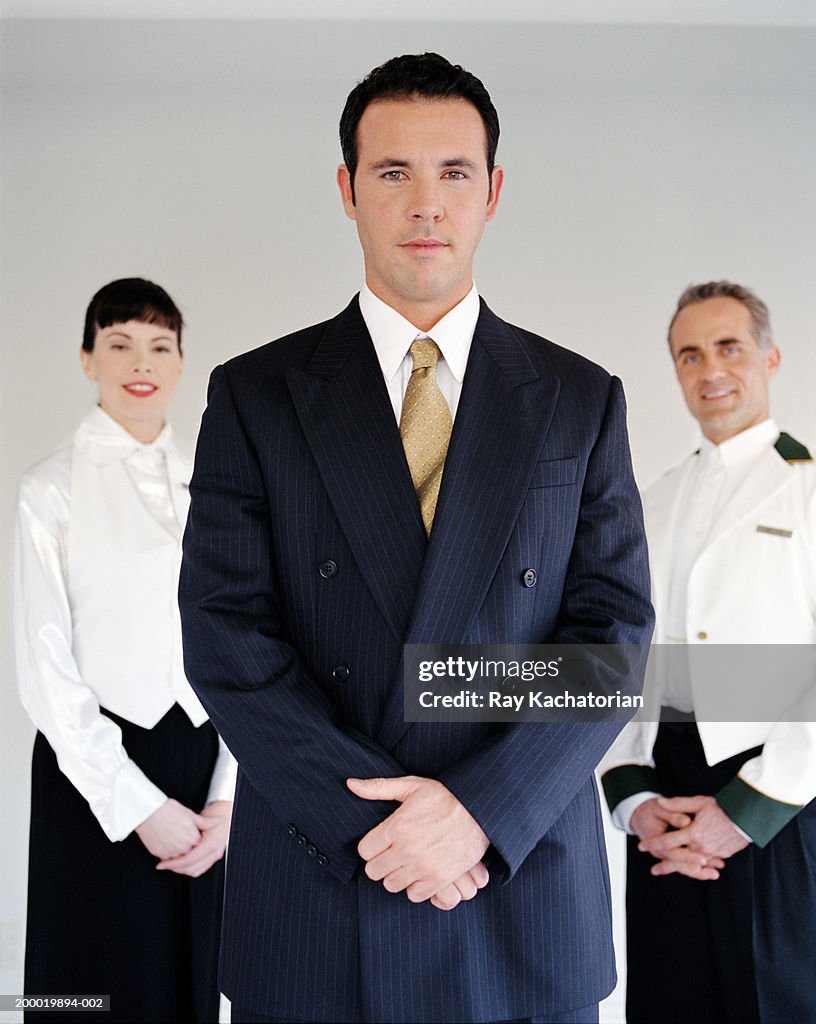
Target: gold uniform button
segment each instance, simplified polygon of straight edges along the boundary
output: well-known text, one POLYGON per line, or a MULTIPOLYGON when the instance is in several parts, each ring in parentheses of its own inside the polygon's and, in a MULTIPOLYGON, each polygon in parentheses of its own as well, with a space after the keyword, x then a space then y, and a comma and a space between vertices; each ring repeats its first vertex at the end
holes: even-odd
POLYGON ((699 631, 696 637, 700 640, 705 640, 709 637, 708 636, 707 632, 703 631, 699 631))

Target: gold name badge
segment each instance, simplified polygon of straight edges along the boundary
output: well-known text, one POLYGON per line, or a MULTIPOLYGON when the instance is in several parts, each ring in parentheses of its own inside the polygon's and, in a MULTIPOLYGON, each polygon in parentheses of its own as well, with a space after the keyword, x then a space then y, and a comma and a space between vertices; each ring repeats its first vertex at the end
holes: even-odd
POLYGON ((773 527, 759 524, 756 528, 757 532, 763 533, 785 538, 791 538, 793 535, 793 531, 786 529, 773 527))

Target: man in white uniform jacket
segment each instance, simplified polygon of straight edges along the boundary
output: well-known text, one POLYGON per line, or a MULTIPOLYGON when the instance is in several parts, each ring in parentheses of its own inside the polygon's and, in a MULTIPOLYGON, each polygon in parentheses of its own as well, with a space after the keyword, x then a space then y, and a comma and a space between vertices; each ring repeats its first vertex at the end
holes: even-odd
MULTIPOLYGON (((629 832, 627 867, 627 1021, 816 1022, 816 723, 816 688, 805 689, 777 722, 736 721, 747 716, 734 707, 734 721, 698 721, 718 688, 734 685, 735 672, 703 681, 695 675, 695 651, 662 647, 655 705, 664 711, 626 726, 602 763, 602 781, 615 824, 629 832)), ((807 449, 777 427, 769 415, 769 381, 779 368, 780 352, 773 344, 767 306, 746 288, 720 280, 686 289, 669 328, 669 346, 687 406, 703 430, 701 448, 645 492, 644 503, 656 616, 655 643, 698 645, 813 645, 816 619, 816 467, 807 449)), ((786 652, 773 650, 780 673, 768 686, 785 682, 786 652)))

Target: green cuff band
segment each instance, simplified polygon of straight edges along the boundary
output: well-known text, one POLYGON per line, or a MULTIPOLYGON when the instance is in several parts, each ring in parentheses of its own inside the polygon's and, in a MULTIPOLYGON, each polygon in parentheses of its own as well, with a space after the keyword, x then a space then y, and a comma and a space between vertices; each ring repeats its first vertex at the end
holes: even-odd
POLYGON ((624 765, 609 770, 603 775, 601 780, 605 795, 610 811, 614 811, 615 807, 625 798, 644 791, 661 792, 656 771, 651 767, 640 765, 624 765))
POLYGON ((766 846, 791 819, 801 810, 803 805, 784 803, 764 795, 737 776, 730 781, 716 794, 715 799, 722 809, 735 824, 752 838, 759 848, 766 846))

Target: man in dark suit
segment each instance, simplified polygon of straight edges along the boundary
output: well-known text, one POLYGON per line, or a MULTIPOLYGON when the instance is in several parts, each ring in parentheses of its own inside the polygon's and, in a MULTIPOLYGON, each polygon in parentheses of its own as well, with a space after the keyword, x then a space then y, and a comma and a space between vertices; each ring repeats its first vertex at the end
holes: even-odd
POLYGON ((592 1021, 614 981, 607 870, 593 769, 619 729, 613 722, 406 724, 403 713, 401 657, 405 643, 643 643, 652 625, 641 509, 631 472, 621 383, 584 359, 499 319, 478 299, 472 280, 473 254, 501 196, 502 170, 493 163, 499 131, 496 111, 480 80, 436 54, 395 58, 371 73, 349 96, 340 125, 344 155, 337 177, 346 213, 356 224, 365 259, 365 286, 339 316, 235 359, 214 371, 197 453, 181 589, 187 673, 240 765, 229 858, 220 979, 238 1021, 592 1021))

